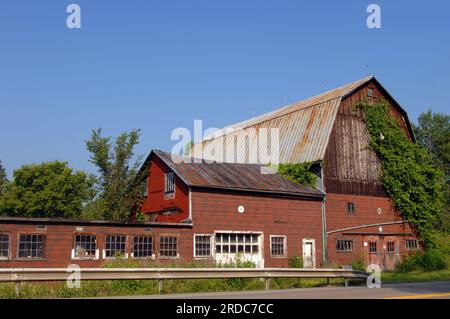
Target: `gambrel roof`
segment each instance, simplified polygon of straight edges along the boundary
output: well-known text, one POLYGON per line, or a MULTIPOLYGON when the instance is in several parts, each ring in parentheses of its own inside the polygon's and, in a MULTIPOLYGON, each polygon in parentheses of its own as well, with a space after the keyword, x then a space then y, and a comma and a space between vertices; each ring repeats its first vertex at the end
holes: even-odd
MULTIPOLYGON (((382 90, 395 102, 407 121, 411 136, 412 132, 406 113, 373 76, 369 76, 359 80, 329 91, 295 103, 268 113, 228 126, 220 131, 224 131, 227 128, 233 128, 238 130, 223 136, 227 139, 229 138, 234 139, 233 135, 237 135, 241 130, 247 131, 254 128, 257 132, 260 128, 278 128, 280 137, 279 160, 282 163, 296 163, 321 161, 324 157, 330 136, 341 101, 371 81, 375 81, 382 90)), ((200 142, 194 145, 194 149, 201 143, 204 148, 214 139, 210 135, 200 142)), ((256 143, 256 141, 250 141, 250 143, 256 143)))

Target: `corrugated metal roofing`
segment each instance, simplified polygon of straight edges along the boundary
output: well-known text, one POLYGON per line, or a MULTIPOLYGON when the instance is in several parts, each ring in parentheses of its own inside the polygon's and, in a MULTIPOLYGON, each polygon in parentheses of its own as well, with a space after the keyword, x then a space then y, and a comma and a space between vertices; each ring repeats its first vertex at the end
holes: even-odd
POLYGON ((189 186, 257 192, 303 195, 318 197, 323 197, 324 193, 309 186, 293 184, 278 174, 261 174, 261 165, 253 164, 221 163, 209 163, 205 162, 199 163, 194 163, 191 158, 183 158, 186 162, 182 161, 183 157, 158 150, 153 150, 152 153, 158 157, 183 180, 183 182, 189 186))
MULTIPOLYGON (((292 163, 311 162, 318 161, 323 159, 328 141, 341 100, 369 81, 375 78, 370 76, 313 97, 298 102, 279 109, 227 127, 221 130, 224 132, 228 128, 234 128, 238 131, 224 135, 225 142, 234 141, 235 136, 240 133, 249 134, 249 130, 256 129, 257 132, 260 128, 278 128, 280 137, 279 160, 282 163, 292 163)), ((194 145, 193 152, 202 143, 203 149, 211 144, 212 139, 210 135, 202 141, 194 145)), ((250 158, 257 149, 250 146, 246 151, 246 158, 250 158)), ((253 139, 249 144, 256 143, 253 139)))

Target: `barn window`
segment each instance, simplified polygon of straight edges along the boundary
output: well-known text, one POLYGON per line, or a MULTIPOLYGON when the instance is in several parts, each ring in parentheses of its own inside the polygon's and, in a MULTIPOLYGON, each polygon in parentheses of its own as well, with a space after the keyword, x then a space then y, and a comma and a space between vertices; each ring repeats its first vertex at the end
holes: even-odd
POLYGON ((76 258, 96 258, 97 247, 96 242, 96 236, 94 235, 75 235, 74 242, 74 252, 73 256, 76 258))
POLYGON ((194 254, 195 257, 209 257, 212 255, 211 252, 211 244, 212 236, 210 235, 195 235, 194 238, 194 245, 195 249, 194 254))
POLYGON ((271 252, 271 256, 274 257, 285 257, 286 255, 286 245, 287 237, 285 236, 271 236, 270 238, 271 252))
POLYGON ((9 234, 0 234, 0 259, 9 259, 10 253, 10 238, 9 234))
POLYGON ((173 197, 175 192, 175 176, 173 172, 169 172, 165 174, 165 189, 164 187, 165 196, 173 197))
POLYGON ((343 252, 349 252, 353 251, 353 240, 337 240, 336 243, 336 251, 343 252))
POLYGON ((348 214, 356 214, 356 207, 355 203, 351 202, 348 202, 347 205, 347 210, 348 214))
POLYGON ((377 242, 370 242, 369 245, 369 253, 377 253, 377 242))
POLYGON ((125 257, 126 257, 126 236, 120 235, 108 235, 110 236, 106 236, 105 255, 106 258, 125 257))
POLYGON ((395 247, 394 242, 390 241, 391 242, 387 242, 387 252, 390 253, 394 253, 395 249, 395 247))
POLYGON ((161 236, 160 239, 160 249, 159 253, 160 257, 178 257, 178 238, 175 236, 161 236))
POLYGON ((417 250, 418 248, 418 243, 416 239, 407 239, 406 242, 406 249, 409 250, 417 250))
POLYGON ((18 256, 19 258, 34 259, 40 259, 44 258, 45 236, 40 234, 28 234, 24 235, 20 235, 19 239, 18 256))
POLYGON ((228 233, 216 233, 216 253, 223 254, 234 254, 238 253, 255 254, 259 253, 259 234, 228 233))
POLYGON ((370 97, 374 97, 375 96, 374 93, 374 89, 372 88, 368 88, 368 91, 367 96, 370 97))
POLYGON ((153 257, 153 238, 150 236, 136 236, 135 238, 134 236, 133 247, 133 257, 136 258, 144 258, 153 257))

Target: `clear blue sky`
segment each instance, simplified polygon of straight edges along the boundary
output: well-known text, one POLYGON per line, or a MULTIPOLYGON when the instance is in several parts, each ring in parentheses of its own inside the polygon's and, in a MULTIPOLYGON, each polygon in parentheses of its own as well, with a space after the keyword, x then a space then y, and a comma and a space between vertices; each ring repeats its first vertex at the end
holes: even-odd
POLYGON ((92 128, 102 127, 105 133, 113 136, 133 128, 141 128, 142 137, 136 153, 146 154, 153 148, 170 150, 175 142, 169 140, 172 129, 182 126, 192 129, 194 119, 202 119, 207 127, 221 127, 282 106, 371 74, 375 75, 409 113, 412 120, 428 108, 448 114, 450 97, 450 5, 448 1, 314 1, 220 0, 140 1, 60 0, 34 1, 2 1, 0 8, 0 157, 9 174, 23 164, 54 160, 68 160, 71 167, 94 172, 84 145, 92 128), (82 11, 82 27, 79 31, 66 28, 66 6, 70 3, 80 4, 82 11), (380 4, 382 11, 382 29, 376 30, 366 28, 366 6, 371 3, 380 4))

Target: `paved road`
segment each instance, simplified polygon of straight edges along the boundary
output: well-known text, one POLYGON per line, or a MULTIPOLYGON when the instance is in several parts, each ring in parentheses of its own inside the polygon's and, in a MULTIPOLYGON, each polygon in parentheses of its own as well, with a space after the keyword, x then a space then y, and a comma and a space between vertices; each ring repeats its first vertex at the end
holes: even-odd
POLYGON ((450 281, 441 281, 437 282, 416 283, 394 284, 383 284, 381 288, 370 289, 363 286, 351 287, 333 287, 311 288, 262 291, 232 292, 202 293, 186 294, 139 296, 131 296, 126 298, 148 299, 159 298, 192 299, 206 298, 211 299, 337 299, 341 298, 350 299, 398 298, 405 299, 439 298, 450 299, 450 281))

